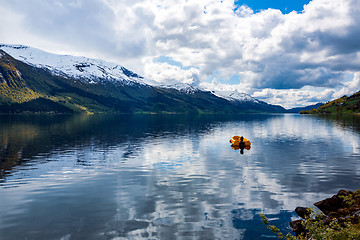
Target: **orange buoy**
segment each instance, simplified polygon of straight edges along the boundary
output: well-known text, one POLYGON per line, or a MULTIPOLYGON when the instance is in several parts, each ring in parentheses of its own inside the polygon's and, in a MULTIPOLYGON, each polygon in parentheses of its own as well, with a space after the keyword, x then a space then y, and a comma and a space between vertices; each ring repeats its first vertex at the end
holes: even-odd
MULTIPOLYGON (((233 143, 231 144, 237 146, 239 145, 241 140, 241 136, 234 136, 228 141, 231 143, 233 143)), ((244 144, 245 142, 245 146, 250 146, 251 144, 251 143, 248 139, 244 138, 243 139, 244 144)))

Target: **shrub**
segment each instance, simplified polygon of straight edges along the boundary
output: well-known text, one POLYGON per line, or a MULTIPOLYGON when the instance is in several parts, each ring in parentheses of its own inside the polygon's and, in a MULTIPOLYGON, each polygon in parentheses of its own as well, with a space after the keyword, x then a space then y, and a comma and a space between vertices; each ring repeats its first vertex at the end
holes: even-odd
POLYGON ((344 222, 340 222, 338 219, 334 218, 327 225, 325 220, 326 216, 322 213, 318 212, 311 209, 311 213, 302 221, 302 225, 303 225, 306 231, 306 235, 302 234, 298 236, 287 234, 285 237, 281 232, 276 226, 270 225, 269 221, 264 214, 260 214, 263 223, 273 232, 277 234, 278 238, 282 239, 293 240, 304 240, 308 239, 321 240, 325 239, 328 240, 353 240, 360 239, 360 227, 359 223, 355 224, 348 220, 344 222))

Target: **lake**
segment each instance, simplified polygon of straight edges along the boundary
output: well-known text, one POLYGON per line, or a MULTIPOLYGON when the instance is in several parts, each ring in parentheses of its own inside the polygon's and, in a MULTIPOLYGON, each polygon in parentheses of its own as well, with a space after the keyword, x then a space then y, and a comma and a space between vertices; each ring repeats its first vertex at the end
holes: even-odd
POLYGON ((190 239, 273 239, 274 235, 261 223, 259 213, 264 213, 285 233, 290 232, 288 222, 298 218, 294 210, 298 206, 312 207, 313 203, 336 194, 339 189, 355 190, 359 188, 360 178, 360 116, 312 116, 284 114, 246 114, 242 115, 201 115, 197 116, 177 115, 68 115, 0 116, 0 240, 25 239, 190 239), (242 135, 251 141, 251 149, 242 152, 232 149, 229 140, 234 135, 242 135))

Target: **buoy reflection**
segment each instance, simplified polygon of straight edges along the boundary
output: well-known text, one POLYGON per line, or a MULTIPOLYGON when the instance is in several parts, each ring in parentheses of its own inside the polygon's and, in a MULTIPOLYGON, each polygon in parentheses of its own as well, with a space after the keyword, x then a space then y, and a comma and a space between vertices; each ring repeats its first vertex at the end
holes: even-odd
POLYGON ((244 149, 249 150, 251 149, 251 146, 249 145, 245 146, 242 148, 239 147, 241 146, 239 145, 233 145, 232 143, 231 148, 234 150, 239 150, 240 148, 240 152, 242 154, 244 154, 244 149))

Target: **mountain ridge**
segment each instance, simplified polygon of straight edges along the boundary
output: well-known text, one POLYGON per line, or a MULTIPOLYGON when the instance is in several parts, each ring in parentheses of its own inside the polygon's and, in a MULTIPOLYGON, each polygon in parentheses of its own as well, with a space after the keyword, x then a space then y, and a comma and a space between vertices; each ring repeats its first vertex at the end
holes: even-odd
POLYGON ((132 82, 142 83, 142 81, 138 81, 144 77, 142 77, 120 65, 97 59, 93 59, 85 57, 77 57, 69 55, 59 55, 46 52, 39 49, 21 45, 12 45, 0 44, 0 49, 7 53, 16 59, 35 67, 47 69, 55 75, 86 81, 89 83, 95 83, 101 79, 105 79, 109 81, 118 81, 129 85, 132 82))
MULTIPOLYGON (((85 57, 77 57, 69 55, 60 55, 49 53, 39 49, 21 45, 0 44, 0 49, 6 52, 14 58, 18 60, 39 68, 43 68, 47 69, 55 75, 78 79, 90 83, 95 83, 102 80, 112 80, 126 84, 131 84, 131 82, 135 82, 168 89, 173 88, 185 93, 192 93, 196 91, 208 91, 189 84, 182 83, 170 84, 157 82, 143 77, 117 64, 98 59, 93 59, 85 57)), ((255 99, 246 93, 240 93, 236 90, 234 91, 210 91, 216 96, 231 101, 236 101, 240 100, 259 102, 255 99), (243 95, 240 98, 239 95, 243 95)))
POLYGON ((42 112, 38 106, 44 105, 45 112, 75 112, 96 113, 109 112, 132 113, 142 112, 155 113, 229 113, 252 112, 285 112, 285 109, 279 106, 271 105, 257 100, 251 101, 230 101, 223 97, 216 96, 212 93, 187 84, 151 86, 139 75, 119 65, 82 57, 74 57, 67 55, 49 55, 41 50, 37 53, 30 52, 14 54, 18 59, 8 54, 8 52, 29 51, 33 48, 17 45, 8 45, 0 44, 0 112, 42 112), (57 68, 48 63, 53 63, 62 66, 57 68), (66 59, 55 59, 59 56, 66 59), (49 62, 44 61, 50 58, 49 62), (7 51, 3 51, 4 47, 7 51))
POLYGON ((323 105, 325 103, 319 102, 321 103, 315 103, 317 104, 310 105, 303 107, 298 107, 287 109, 287 112, 290 113, 299 113, 300 111, 304 111, 308 110, 315 109, 323 105))

